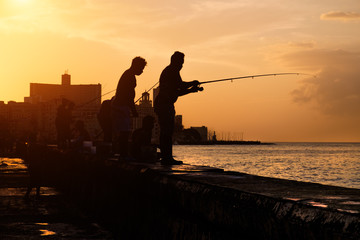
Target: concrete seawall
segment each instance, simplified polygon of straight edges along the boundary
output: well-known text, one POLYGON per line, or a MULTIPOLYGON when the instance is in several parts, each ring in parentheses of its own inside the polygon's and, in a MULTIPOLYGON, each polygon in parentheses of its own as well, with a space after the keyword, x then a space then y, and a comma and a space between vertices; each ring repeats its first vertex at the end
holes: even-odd
POLYGON ((360 190, 263 177, 233 172, 225 172, 221 169, 187 165, 167 167, 156 164, 126 163, 110 159, 98 159, 91 155, 65 154, 47 149, 34 149, 28 157, 40 171, 46 184, 54 185, 67 194, 87 213, 109 229, 119 238, 124 239, 360 239, 360 190))

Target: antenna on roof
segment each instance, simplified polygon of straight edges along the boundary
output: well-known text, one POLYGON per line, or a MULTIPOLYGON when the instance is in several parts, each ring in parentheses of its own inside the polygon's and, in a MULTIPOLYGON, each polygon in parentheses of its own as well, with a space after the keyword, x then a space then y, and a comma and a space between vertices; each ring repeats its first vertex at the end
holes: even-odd
POLYGON ((65 74, 68 74, 68 69, 66 69, 65 72, 65 74))

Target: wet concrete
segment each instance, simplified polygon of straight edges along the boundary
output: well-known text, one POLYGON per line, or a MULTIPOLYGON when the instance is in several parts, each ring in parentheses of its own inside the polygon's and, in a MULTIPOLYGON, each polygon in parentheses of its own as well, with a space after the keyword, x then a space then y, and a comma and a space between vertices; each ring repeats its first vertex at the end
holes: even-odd
POLYGON ((34 188, 28 199, 24 198, 26 192, 29 185, 29 176, 26 167, 21 159, 10 159, 2 158, 0 162, 0 201, 0 240, 25 239, 113 239, 112 235, 101 227, 90 217, 79 211, 77 207, 66 197, 52 187, 40 187, 40 196, 36 196, 34 188))

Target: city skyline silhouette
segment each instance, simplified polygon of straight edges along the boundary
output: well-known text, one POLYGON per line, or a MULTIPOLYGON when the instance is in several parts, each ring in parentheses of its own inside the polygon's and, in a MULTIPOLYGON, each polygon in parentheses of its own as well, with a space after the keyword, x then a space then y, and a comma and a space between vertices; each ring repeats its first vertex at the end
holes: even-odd
MULTIPOLYGON (((204 92, 182 99, 176 103, 176 110, 186 117, 184 121, 184 126, 197 126, 204 125, 221 132, 244 132, 246 138, 264 141, 360 142, 359 84, 360 34, 358 30, 360 22, 360 6, 356 0, 350 0, 346 4, 336 1, 315 3, 310 1, 293 3, 286 3, 276 0, 264 3, 242 2, 181 2, 173 3, 162 1, 151 3, 142 0, 135 4, 115 1, 99 2, 90 1, 86 3, 65 1, 57 4, 32 0, 22 1, 4 1, 0 10, 1 63, 0 80, 0 101, 22 101, 29 91, 29 82, 57 84, 60 76, 67 68, 73 79, 73 84, 101 84, 103 93, 115 90, 119 75, 129 67, 129 60, 134 56, 142 56, 148 60, 148 66, 138 80, 136 99, 158 81, 162 69, 169 63, 168 56, 178 50, 186 53, 187 59, 181 74, 183 81, 220 79, 238 76, 285 72, 303 72, 318 76, 288 76, 252 79, 208 85, 204 92)), ((112 98, 110 94, 103 99, 112 98)))

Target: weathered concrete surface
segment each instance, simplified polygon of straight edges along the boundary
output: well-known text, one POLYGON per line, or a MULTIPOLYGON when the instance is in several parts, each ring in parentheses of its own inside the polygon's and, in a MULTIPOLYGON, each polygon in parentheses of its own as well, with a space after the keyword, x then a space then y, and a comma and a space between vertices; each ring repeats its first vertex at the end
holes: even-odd
POLYGON ((155 187, 148 191, 150 196, 160 202, 162 201, 170 205, 169 209, 179 209, 184 218, 199 223, 199 232, 215 239, 237 239, 241 238, 248 239, 359 239, 360 227, 360 190, 326 186, 319 184, 315 184, 261 177, 233 172, 223 172, 219 169, 206 168, 186 165, 170 167, 164 167, 160 165, 140 165, 122 166, 133 173, 139 172, 148 188, 155 187))
POLYGON ((91 156, 42 151, 40 155, 36 153, 33 157, 45 160, 43 166, 48 166, 48 180, 74 199, 84 211, 90 212, 102 224, 112 231, 118 239, 360 239, 360 190, 269 178, 232 172, 225 172, 220 169, 185 165, 168 167, 158 164, 143 164, 119 162, 114 159, 98 160, 91 156))
POLYGON ((112 235, 96 224, 93 220, 77 210, 76 206, 64 196, 58 193, 54 188, 48 187, 42 187, 40 190, 40 197, 35 197, 35 188, 28 199, 24 198, 29 182, 29 176, 25 166, 21 159, 1 159, 0 172, 0 240, 25 239, 113 239, 112 235))

